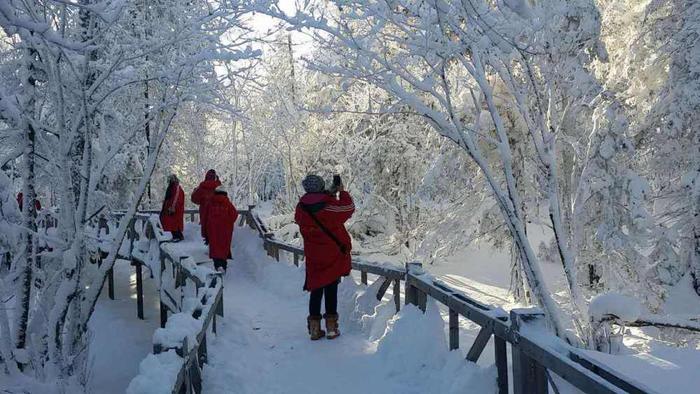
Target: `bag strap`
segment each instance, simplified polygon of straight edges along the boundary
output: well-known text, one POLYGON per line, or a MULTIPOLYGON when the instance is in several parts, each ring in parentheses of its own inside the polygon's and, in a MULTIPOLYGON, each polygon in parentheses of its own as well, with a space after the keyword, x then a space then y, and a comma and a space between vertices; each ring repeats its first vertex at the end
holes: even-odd
POLYGON ((334 241, 340 250, 342 254, 347 254, 347 247, 339 240, 337 238, 329 229, 325 227, 322 223, 314 214, 306 204, 300 203, 301 208, 311 216, 314 221, 324 233, 334 241))

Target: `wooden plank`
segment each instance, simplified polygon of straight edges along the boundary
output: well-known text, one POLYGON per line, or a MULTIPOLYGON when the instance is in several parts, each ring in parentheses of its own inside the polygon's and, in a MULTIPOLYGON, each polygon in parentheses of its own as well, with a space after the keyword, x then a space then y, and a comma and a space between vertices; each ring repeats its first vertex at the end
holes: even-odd
POLYGON ((494 335, 494 343, 495 363, 497 371, 497 378, 498 394, 508 394, 508 374, 507 351, 506 340, 494 335))
POLYGON ((476 363, 481 354, 486 346, 493 333, 490 327, 482 327, 479 332, 466 357, 467 360, 476 363))
POLYGON ((449 349, 454 350, 459 349, 459 316, 454 310, 450 309, 449 312, 449 349))
POLYGON ((391 279, 387 278, 383 278, 383 282, 378 290, 376 297, 378 301, 381 301, 392 282, 391 279))
POLYGON ((548 391, 548 382, 546 377, 545 368, 527 355, 518 345, 512 345, 513 379, 513 394, 546 394, 548 391))
POLYGON ((202 393, 202 375, 200 366, 197 362, 189 361, 189 369, 188 378, 189 382, 188 387, 191 393, 198 394, 202 393))
MULTIPOLYGON (((525 337, 521 336, 518 340, 518 346, 522 352, 545 368, 558 375, 568 382, 584 392, 589 393, 603 393, 607 394, 616 393, 625 393, 626 391, 616 386, 612 383, 586 369, 580 365, 556 352, 538 344, 525 337)), ((642 390, 641 393, 648 392, 642 390)))
MULTIPOLYGON (((218 295, 218 299, 219 298, 216 305, 217 305, 216 309, 215 314, 221 317, 224 317, 224 310, 223 297, 220 295, 218 295)), ((223 292, 222 291, 218 293, 220 294, 223 292)))
POLYGON ((353 270, 364 271, 368 273, 379 276, 388 277, 392 279, 404 279, 406 275, 406 271, 401 268, 383 265, 374 264, 361 261, 354 260, 351 262, 353 270))
POLYGON ((424 292, 417 288, 416 289, 416 304, 421 310, 421 311, 425 312, 427 308, 427 300, 428 294, 424 292))
POLYGON ((405 282, 405 291, 404 289, 405 297, 405 305, 416 305, 416 288, 412 285, 412 281, 407 276, 407 280, 405 282))
POLYGON ((204 336, 203 336, 198 348, 198 358, 199 366, 202 367, 204 363, 206 363, 208 359, 207 346, 207 339, 206 334, 207 328, 205 325, 204 330, 204 336))
POLYGON ((607 366, 601 364, 581 353, 577 350, 574 349, 569 352, 569 358, 580 365, 607 380, 628 393, 635 394, 642 394, 651 392, 652 390, 640 383, 635 383, 633 384, 622 377, 616 375, 616 372, 611 369, 607 366))

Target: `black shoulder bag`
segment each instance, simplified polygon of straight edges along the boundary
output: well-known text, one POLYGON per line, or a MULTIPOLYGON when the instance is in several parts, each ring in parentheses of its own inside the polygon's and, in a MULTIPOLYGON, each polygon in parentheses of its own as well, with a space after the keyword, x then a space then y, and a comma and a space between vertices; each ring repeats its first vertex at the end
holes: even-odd
POLYGON ((308 207, 304 203, 300 203, 301 208, 311 216, 314 221, 324 233, 334 241, 340 250, 342 254, 347 254, 347 246, 343 244, 340 240, 338 240, 332 232, 321 223, 321 222, 308 207))

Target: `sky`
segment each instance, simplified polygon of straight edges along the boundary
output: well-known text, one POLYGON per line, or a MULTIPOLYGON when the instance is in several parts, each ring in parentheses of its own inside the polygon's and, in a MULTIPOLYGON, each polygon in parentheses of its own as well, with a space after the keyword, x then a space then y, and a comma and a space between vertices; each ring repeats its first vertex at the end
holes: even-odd
MULTIPOLYGON (((312 48, 312 40, 308 35, 295 31, 290 30, 289 33, 292 37, 292 41, 294 45, 293 51, 296 59, 311 52, 312 48)), ((272 18, 258 13, 252 16, 250 20, 250 26, 262 35, 263 35, 276 27, 280 23, 272 18)), ((291 15, 294 15, 297 8, 297 0, 279 0, 279 5, 282 10, 291 15)), ((300 8, 304 6, 299 5, 300 8)))

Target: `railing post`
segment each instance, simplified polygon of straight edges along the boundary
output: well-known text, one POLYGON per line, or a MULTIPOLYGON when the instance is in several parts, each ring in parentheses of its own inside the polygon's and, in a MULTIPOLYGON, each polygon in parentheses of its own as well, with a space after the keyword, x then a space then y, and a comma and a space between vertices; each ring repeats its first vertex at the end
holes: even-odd
POLYGON ((163 274, 166 268, 165 261, 165 254, 161 248, 160 253, 160 272, 159 277, 160 289, 159 293, 160 309, 160 324, 161 328, 165 328, 167 323, 168 315, 168 310, 166 304, 162 302, 163 296, 163 292, 165 291, 163 288, 163 274))
POLYGON ((204 335, 203 335, 201 343, 199 344, 198 351, 198 357, 199 367, 203 366, 203 364, 207 362, 208 355, 207 352, 207 342, 206 331, 204 335))
POLYGON ((168 318, 168 310, 165 304, 164 304, 161 299, 160 304, 160 326, 161 328, 165 328, 168 318))
POLYGON ((406 291, 405 289, 406 297, 406 304, 412 304, 418 306, 424 313, 427 305, 427 295, 413 285, 413 281, 417 280, 414 276, 423 274, 422 264, 417 262, 406 263, 406 277, 405 281, 406 291))
POLYGON ((114 274, 113 267, 107 271, 108 296, 111 300, 115 300, 114 287, 114 274))
POLYGON ((294 264, 297 268, 299 265, 299 255, 297 253, 293 253, 294 264))
POLYGON ((508 394, 508 375, 507 352, 506 340, 495 335, 494 336, 494 341, 495 363, 497 371, 497 378, 498 394, 508 394))
POLYGON ((365 285, 369 284, 368 283, 368 275, 366 271, 362 270, 361 273, 361 283, 365 285))
POLYGON ((449 350, 455 350, 459 349, 459 316, 455 310, 449 309, 449 350))
POLYGON ((143 287, 142 268, 141 264, 136 260, 132 259, 131 265, 134 266, 136 275, 137 304, 137 313, 138 317, 142 320, 144 319, 143 300, 143 287))
POLYGON ((255 205, 250 205, 249 203, 248 207, 248 211, 246 216, 248 226, 252 228, 254 228, 254 226, 253 221, 254 223, 253 214, 253 210, 255 207, 255 205))
POLYGON ((396 311, 397 314, 400 310, 401 308, 400 283, 400 279, 396 279, 394 282, 393 293, 393 295, 396 311))
POLYGON ((132 218, 129 223, 128 227, 128 231, 129 249, 129 257, 131 257, 132 256, 134 241, 136 237, 135 224, 135 220, 132 218))
POLYGON ((522 350, 518 345, 520 337, 520 328, 524 322, 540 318, 544 316, 541 311, 535 309, 531 312, 520 310, 511 310, 510 314, 511 328, 513 337, 511 342, 513 373, 513 394, 546 394, 548 391, 548 383, 546 375, 546 369, 522 350))
POLYGON ((224 309, 223 298, 224 297, 220 298, 216 308, 216 310, 215 314, 221 317, 224 317, 224 309))

